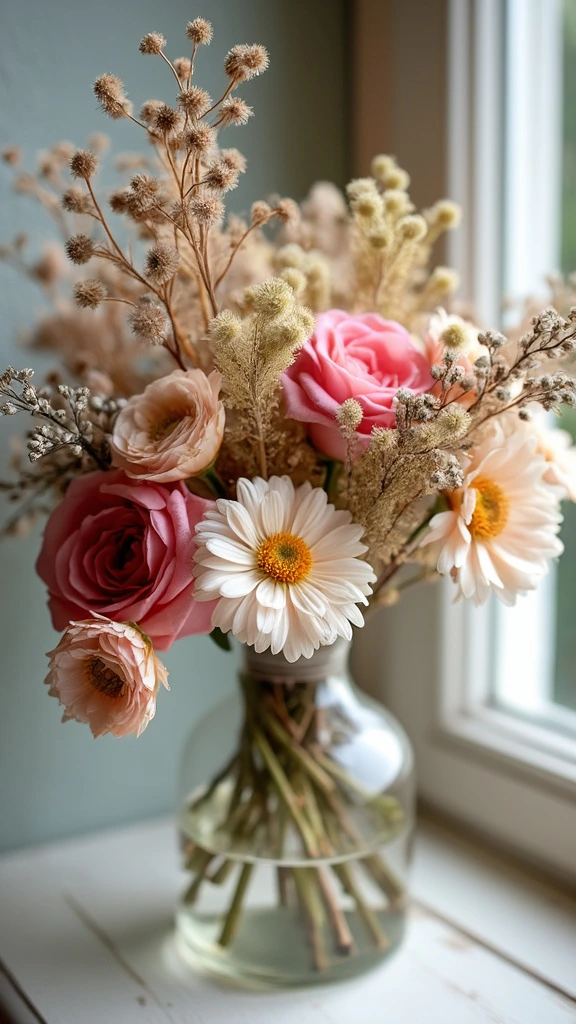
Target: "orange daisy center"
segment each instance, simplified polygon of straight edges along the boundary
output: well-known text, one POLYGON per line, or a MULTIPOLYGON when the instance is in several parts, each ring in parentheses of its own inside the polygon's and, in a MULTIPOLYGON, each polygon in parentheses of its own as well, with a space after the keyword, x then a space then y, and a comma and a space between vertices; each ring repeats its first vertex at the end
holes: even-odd
POLYGON ((87 659, 84 666, 87 679, 91 686, 104 696, 113 699, 118 698, 121 694, 124 686, 124 682, 121 677, 110 668, 102 659, 95 655, 87 659))
POLYGON ((280 582, 293 584, 301 581, 309 574, 312 564, 312 555, 309 547, 299 536, 286 532, 278 532, 267 538, 259 547, 257 553, 257 566, 270 577, 280 582))
POLYGON ((468 527, 473 537, 480 540, 485 540, 493 538, 499 535, 505 527, 509 517, 510 503, 502 488, 489 478, 479 477, 473 481, 473 486, 476 491, 476 503, 472 519, 468 527))

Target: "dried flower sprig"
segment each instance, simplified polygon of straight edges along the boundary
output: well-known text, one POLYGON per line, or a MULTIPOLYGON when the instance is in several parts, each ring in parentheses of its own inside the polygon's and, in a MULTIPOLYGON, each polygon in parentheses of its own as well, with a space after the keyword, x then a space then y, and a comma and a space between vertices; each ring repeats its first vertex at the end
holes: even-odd
POLYGON ((226 311, 214 319, 210 326, 210 336, 214 347, 216 364, 223 376, 223 390, 226 404, 233 413, 234 418, 229 440, 230 447, 234 449, 235 460, 249 476, 257 472, 266 480, 270 473, 268 445, 273 440, 274 422, 278 414, 280 376, 293 361, 298 350, 313 330, 314 318, 310 311, 298 301, 297 295, 289 283, 281 279, 272 279, 245 290, 242 303, 243 317, 226 311))

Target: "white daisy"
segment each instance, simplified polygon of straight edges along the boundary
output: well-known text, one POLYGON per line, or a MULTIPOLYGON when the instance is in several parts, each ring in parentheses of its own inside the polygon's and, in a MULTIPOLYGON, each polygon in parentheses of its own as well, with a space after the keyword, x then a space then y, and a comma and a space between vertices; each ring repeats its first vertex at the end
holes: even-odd
POLYGON ((237 486, 237 500, 219 499, 214 509, 207 512, 197 528, 198 540, 195 599, 208 601, 218 599, 212 618, 213 625, 254 647, 258 653, 270 648, 274 655, 282 651, 290 663, 302 656, 308 659, 319 646, 330 644, 339 636, 351 639, 351 623, 362 627, 364 619, 356 603, 366 604, 375 575, 370 565, 359 557, 368 549, 361 541, 363 527, 352 523, 349 511, 337 511, 327 500, 326 493, 307 482, 296 488, 288 477, 272 477, 269 481, 240 479, 237 486))
POLYGON ((561 554, 563 546, 557 536, 561 519, 557 492, 543 481, 547 466, 543 456, 537 453, 537 435, 522 430, 508 431, 500 425, 488 438, 473 451, 462 488, 445 494, 451 508, 432 517, 423 545, 438 542, 441 546, 437 567, 439 573, 452 576, 458 587, 458 597, 471 598, 475 604, 483 604, 492 589, 505 604, 514 605, 517 596, 535 588, 538 582, 548 571, 548 560, 561 554))

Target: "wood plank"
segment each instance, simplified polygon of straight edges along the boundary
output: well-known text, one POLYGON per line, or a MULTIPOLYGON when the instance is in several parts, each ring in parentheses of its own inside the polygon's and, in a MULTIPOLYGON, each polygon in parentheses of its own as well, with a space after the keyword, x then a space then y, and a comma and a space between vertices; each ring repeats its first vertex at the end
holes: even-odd
POLYGON ((541 975, 576 999, 576 900, 566 890, 523 868, 476 840, 438 821, 426 819, 419 828, 411 886, 413 896, 445 918, 477 936, 493 948, 502 952, 536 975, 541 975))
POLYGON ((159 823, 130 828, 4 858, 0 863, 0 955, 49 1024, 167 1024, 371 1024, 576 1024, 576 1005, 429 913, 415 909, 405 946, 389 963, 361 979, 334 986, 321 986, 293 992, 250 993, 222 987, 191 972, 175 950, 171 932, 172 909, 184 880, 177 868, 175 835, 171 824, 159 823))

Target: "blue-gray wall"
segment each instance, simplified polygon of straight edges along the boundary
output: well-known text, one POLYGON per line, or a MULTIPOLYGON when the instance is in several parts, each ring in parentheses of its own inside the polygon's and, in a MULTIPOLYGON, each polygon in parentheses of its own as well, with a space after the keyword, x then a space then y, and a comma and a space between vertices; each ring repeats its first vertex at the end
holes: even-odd
MULTIPOLYGON (((150 97, 173 100, 169 72, 158 58, 140 56, 137 43, 145 32, 159 30, 168 38, 170 56, 186 55, 185 21, 200 14, 213 20, 216 39, 198 58, 198 81, 216 96, 223 80, 222 58, 234 42, 263 42, 271 52, 271 68, 265 75, 242 90, 257 115, 231 139, 249 158, 249 171, 234 198, 238 209, 273 190, 300 198, 315 179, 328 177, 342 184, 346 175, 345 98, 345 0, 206 0, 197 8, 178 0, 159 5, 148 0, 52 0, 4 0, 0 38, 0 142, 21 144, 28 157, 62 137, 81 145, 92 130, 106 130, 123 150, 143 147, 142 134, 127 123, 112 123, 97 112, 90 84, 103 70, 119 73, 136 105, 150 97)), ((233 662, 204 637, 182 641, 167 657, 172 691, 160 695, 156 719, 140 739, 93 741, 87 728, 76 723, 60 724, 60 708, 44 691, 45 653, 58 639, 50 626, 43 588, 32 570, 40 538, 33 536, 2 542, 0 553, 0 850, 167 812, 174 804, 178 755, 192 723, 233 686, 233 662)), ((0 264, 0 363, 29 366, 32 357, 17 351, 17 333, 29 326, 42 304, 34 287, 0 264)), ((33 205, 10 194, 8 173, 3 169, 0 181, 0 241, 23 229, 40 244, 50 228, 33 205)), ((9 431, 25 423, 11 418, 0 423, 3 448, 9 431)))

